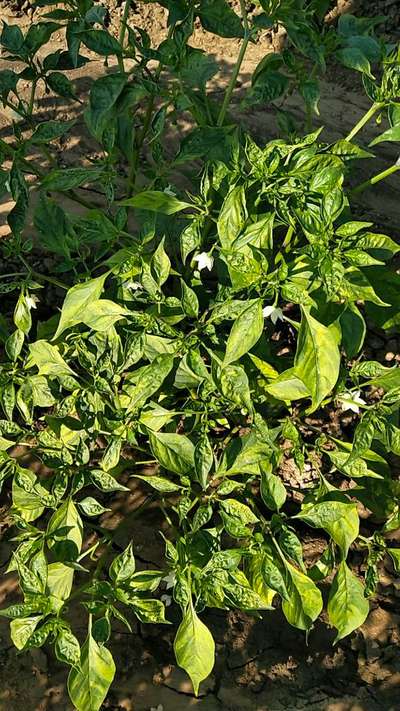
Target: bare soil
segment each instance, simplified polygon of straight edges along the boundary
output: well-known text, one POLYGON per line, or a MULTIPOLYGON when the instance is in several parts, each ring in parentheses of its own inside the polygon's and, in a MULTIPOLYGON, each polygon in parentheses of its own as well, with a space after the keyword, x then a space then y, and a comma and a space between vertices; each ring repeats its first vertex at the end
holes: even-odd
MULTIPOLYGON (((113 635, 112 650, 119 671, 103 708, 115 711, 269 711, 400 711, 400 581, 391 568, 382 568, 381 583, 377 596, 371 601, 371 613, 361 629, 333 647, 334 633, 320 620, 306 641, 304 634, 290 627, 279 610, 263 613, 260 618, 234 612, 208 611, 205 620, 212 630, 217 644, 217 660, 213 676, 202 685, 199 699, 194 699, 187 676, 171 663, 173 659, 172 642, 178 620, 173 606, 167 610, 172 626, 138 625, 134 635, 120 629, 113 635)), ((18 654, 10 641, 7 621, 0 620, 0 711, 73 711, 66 692, 66 669, 56 661, 50 647, 18 654)), ((154 567, 162 558, 161 520, 156 509, 150 509, 143 521, 130 516, 143 500, 143 490, 130 479, 131 495, 116 498, 102 525, 118 530, 117 543, 122 546, 133 538, 135 554, 143 567, 154 567)), ((368 107, 368 101, 346 72, 330 71, 322 86, 321 114, 325 127, 323 136, 330 141, 344 135, 368 107)), ((273 112, 265 107, 243 112, 240 103, 254 68, 266 52, 278 47, 282 36, 264 33, 259 42, 251 47, 242 68, 233 112, 261 141, 268 141, 276 132, 273 112)), ((53 96, 43 94, 40 99, 41 118, 77 119, 72 135, 58 146, 59 165, 72 165, 95 156, 96 147, 85 131, 83 120, 75 107, 53 96)), ((358 206, 359 218, 366 217, 393 237, 399 239, 399 178, 394 176, 380 190, 365 192, 358 206)), ((332 22, 339 12, 359 10, 364 13, 387 15, 385 29, 394 40, 400 35, 400 1, 340 0, 331 12, 332 22)), ((134 2, 131 20, 147 29, 155 43, 165 35, 166 13, 150 4, 134 2)), ((387 363, 400 359, 399 336, 373 332, 367 341, 368 356, 387 363)), ((238 48, 237 40, 217 40, 213 36, 212 49, 223 68, 213 87, 216 99, 222 93, 238 48)), ((16 22, 23 28, 29 25, 33 14, 30 0, 0 0, 0 17, 8 22, 16 22)), ((95 61, 71 73, 80 96, 86 93, 92 80, 105 71, 101 61, 95 61)), ((11 535, 7 513, 9 503, 6 499, 0 512, 0 573, 5 570, 11 550, 9 539, 11 535)), ((0 578, 0 607, 19 599, 13 575, 0 578)), ((393 162, 393 146, 384 143, 372 170, 377 171, 393 162)), ((323 550, 323 540, 311 537, 305 545, 307 559, 311 563, 323 550)), ((0 137, 9 138, 9 115, 0 106, 0 137)), ((110 0, 111 27, 115 27, 123 8, 118 0, 110 0)), ((6 215, 13 204, 0 203, 0 235, 7 235, 6 215)), ((209 50, 210 36, 198 27, 194 40, 196 45, 209 50)), ((78 608, 74 613, 78 634, 85 635, 83 619, 78 608)), ((372 174, 367 160, 357 176, 358 183, 372 174)), ((300 119, 301 112, 294 97, 286 106, 300 119)), ((48 51, 56 50, 62 41, 61 33, 54 36, 48 51)), ((373 136, 373 126, 361 135, 365 146, 373 136)), ((296 470, 288 462, 284 476, 296 478, 296 470)), ((333 413, 338 433, 345 424, 333 413)), ((359 570, 360 562, 354 553, 352 564, 359 570)), ((189 126, 182 124, 178 128, 183 134, 189 126)))

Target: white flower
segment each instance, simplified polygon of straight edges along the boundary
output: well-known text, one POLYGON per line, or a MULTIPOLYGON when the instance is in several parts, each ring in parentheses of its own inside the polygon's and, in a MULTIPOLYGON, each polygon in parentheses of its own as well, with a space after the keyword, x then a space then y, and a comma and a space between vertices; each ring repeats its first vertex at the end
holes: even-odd
POLYGON ((158 706, 156 707, 152 707, 151 706, 150 711, 164 711, 164 708, 162 704, 158 704, 158 706))
POLYGON ((167 607, 171 605, 172 601, 172 596, 171 596, 167 594, 163 594, 162 596, 161 594, 161 601, 164 602, 165 606, 167 607))
POLYGON ((270 305, 264 307, 262 313, 264 318, 271 318, 271 322, 275 325, 279 319, 283 321, 285 317, 284 316, 282 310, 278 307, 270 305))
POLYGON ((29 309, 35 309, 37 308, 36 304, 40 301, 39 300, 36 296, 26 296, 26 305, 27 305, 29 309))
POLYGON ((130 281, 124 284, 125 288, 130 289, 128 290, 136 291, 142 288, 142 284, 140 282, 130 281))
POLYGON ((198 270, 200 271, 205 268, 206 268, 210 271, 212 270, 214 263, 214 258, 206 252, 203 252, 199 254, 194 256, 193 259, 198 265, 198 270))
POLYGON ((340 395, 339 399, 341 403, 341 409, 344 411, 350 410, 355 413, 359 413, 360 410, 359 405, 364 405, 367 403, 360 396, 362 391, 358 390, 351 392, 346 392, 340 395))
POLYGON ((176 193, 172 190, 170 186, 166 187, 163 192, 169 196, 174 197, 176 197, 176 193))
POLYGON ((163 580, 166 584, 166 588, 168 589, 174 587, 176 580, 175 572, 171 571, 163 578, 163 580))

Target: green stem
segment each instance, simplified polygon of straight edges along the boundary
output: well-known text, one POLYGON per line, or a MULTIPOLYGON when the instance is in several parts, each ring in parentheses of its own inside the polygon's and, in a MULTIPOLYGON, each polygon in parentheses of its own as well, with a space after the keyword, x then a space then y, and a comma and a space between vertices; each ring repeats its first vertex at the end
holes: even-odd
MULTIPOLYGON (((123 16, 121 22, 120 30, 119 35, 119 44, 123 50, 123 46, 125 37, 128 18, 130 8, 131 4, 131 0, 125 0, 125 4, 123 16)), ((124 61, 122 55, 118 55, 117 59, 118 61, 119 68, 122 73, 125 73, 124 61)))
MULTIPOLYGON (((128 194, 129 196, 133 195, 135 188, 140 157, 140 154, 151 124, 156 96, 154 92, 150 97, 143 122, 142 130, 140 132, 137 139, 135 149, 130 168, 128 180, 128 194)), ((163 68, 162 62, 160 60, 155 73, 155 82, 157 85, 163 68)), ((167 40, 171 39, 176 24, 172 24, 169 28, 167 40)))
POLYGON ((243 62, 248 45, 250 40, 251 34, 248 22, 245 4, 245 0, 240 0, 241 13, 244 27, 244 35, 243 40, 235 66, 229 83, 217 121, 217 126, 222 126, 225 120, 226 114, 231 100, 232 94, 235 88, 240 70, 243 62))
POLYGON ((22 276, 24 275, 24 272, 16 272, 14 273, 2 274, 0 275, 0 279, 11 278, 11 277, 22 276))
POLYGON ((19 258, 20 260, 28 272, 28 274, 38 280, 43 280, 67 291, 70 287, 55 278, 44 275, 33 270, 23 256, 20 253, 19 258))
POLYGON ((372 177, 368 180, 355 187, 351 192, 352 196, 356 195, 362 192, 366 189, 385 179, 394 173, 400 170, 400 164, 396 163, 387 169, 378 174, 372 177))
POLYGON ((345 138, 346 141, 351 141, 355 136, 374 115, 374 114, 384 106, 384 102, 374 102, 370 108, 345 138))
POLYGON ((37 80, 35 78, 32 82, 32 85, 30 97, 28 108, 28 116, 31 117, 33 113, 34 104, 36 89, 37 84, 37 80))

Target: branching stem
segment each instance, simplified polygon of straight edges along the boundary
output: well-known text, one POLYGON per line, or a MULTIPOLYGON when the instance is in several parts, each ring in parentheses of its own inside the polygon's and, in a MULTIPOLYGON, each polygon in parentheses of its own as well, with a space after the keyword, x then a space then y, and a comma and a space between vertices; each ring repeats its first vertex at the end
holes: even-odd
POLYGON ((244 30, 243 42, 242 42, 237 60, 229 83, 225 95, 221 109, 217 121, 217 126, 222 126, 225 120, 226 114, 231 100, 232 94, 236 86, 238 77, 246 52, 251 36, 251 32, 249 27, 246 8, 245 5, 245 0, 240 0, 241 13, 243 22, 244 30))
POLYGON ((385 105, 381 102, 374 102, 370 108, 358 122, 346 137, 345 140, 350 142, 359 132, 370 120, 375 114, 379 110, 385 105))
POLYGON ((385 170, 377 174, 366 181, 355 187, 351 192, 352 196, 359 194, 370 187, 381 181, 385 179, 396 172, 400 170, 400 164, 396 163, 385 170))
MULTIPOLYGON (((119 35, 119 43, 122 50, 124 43, 128 18, 131 4, 131 0, 125 0, 125 4, 123 16, 121 22, 120 30, 119 35)), ((118 65, 121 72, 125 74, 125 69, 124 62, 122 54, 118 56, 118 65)))

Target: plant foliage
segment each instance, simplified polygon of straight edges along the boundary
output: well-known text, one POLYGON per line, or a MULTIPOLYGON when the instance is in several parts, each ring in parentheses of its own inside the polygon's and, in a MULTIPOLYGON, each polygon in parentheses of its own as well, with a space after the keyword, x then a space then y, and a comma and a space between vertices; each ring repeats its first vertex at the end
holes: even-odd
MULTIPOLYGON (((129 0, 118 39, 107 28, 106 9, 90 0, 70 0, 57 4, 39 0, 46 14, 25 32, 3 21, 0 43, 8 68, 0 70, 0 98, 12 113, 12 140, 0 140, 0 192, 15 201, 7 219, 12 234, 3 244, 0 384, 0 482, 12 502, 14 551, 7 570, 18 574, 22 601, 0 612, 10 619, 11 638, 19 651, 53 642, 56 658, 70 666, 68 690, 77 711, 99 711, 116 671, 109 645, 114 624, 167 623, 161 594, 167 580, 181 615, 174 646, 177 663, 190 675, 195 693, 214 666, 214 640, 202 617, 206 608, 239 609, 259 614, 280 602, 287 622, 308 633, 323 609, 320 581, 329 587, 327 614, 339 640, 364 622, 378 579, 377 565, 387 551, 384 534, 399 528, 399 483, 391 470, 392 455, 400 455, 399 401, 400 371, 363 358, 366 318, 387 331, 400 325, 399 277, 392 262, 400 246, 356 217, 355 195, 399 169, 397 164, 357 186, 357 165, 375 154, 358 144, 358 133, 375 114, 382 118, 374 144, 400 140, 400 50, 374 36, 375 21, 344 15, 335 29, 322 21, 329 3, 319 0, 261 0, 251 17, 242 1, 240 17, 225 0, 163 0, 169 19, 165 39, 154 48, 146 31, 129 23, 129 0), (148 494, 143 509, 157 501, 165 518, 165 560, 158 570, 136 569, 133 541, 122 551, 103 519, 115 498, 129 496, 129 476, 148 494), (320 81, 327 63, 339 63, 359 73, 372 106, 349 134, 330 144, 313 124, 319 114, 320 81), (287 44, 280 53, 266 55, 255 69, 242 109, 258 103, 274 109, 280 137, 261 144, 235 120, 230 101, 247 47, 265 29, 284 26, 287 44), (42 87, 75 106, 97 148, 97 157, 69 167, 59 165, 56 147, 78 125, 67 119, 42 120, 35 98, 42 87), (214 58, 190 43, 197 21, 210 33, 236 39, 241 49, 222 103, 209 84, 220 68, 214 58), (89 96, 78 97, 72 71, 99 57, 106 60, 104 73, 91 82, 89 96), (347 441, 337 440, 322 424, 336 407, 354 411, 347 441), (317 529, 327 544, 315 566, 306 567, 302 544, 305 530, 317 529), (89 623, 86 639, 79 639, 70 613, 76 603, 84 605, 89 623), (304 126, 285 109, 285 98, 295 91, 305 112, 304 126), (288 453, 296 463, 299 483, 295 491, 281 475, 288 453), (351 548, 366 551, 364 582, 351 568, 351 548), (372 536, 360 536, 359 510, 363 505, 374 521, 372 536), (44 47, 59 30, 65 32, 65 49, 47 53, 44 47), (176 127, 185 116, 192 127, 182 136, 176 127)), ((399 551, 387 549, 398 568, 399 551)))

